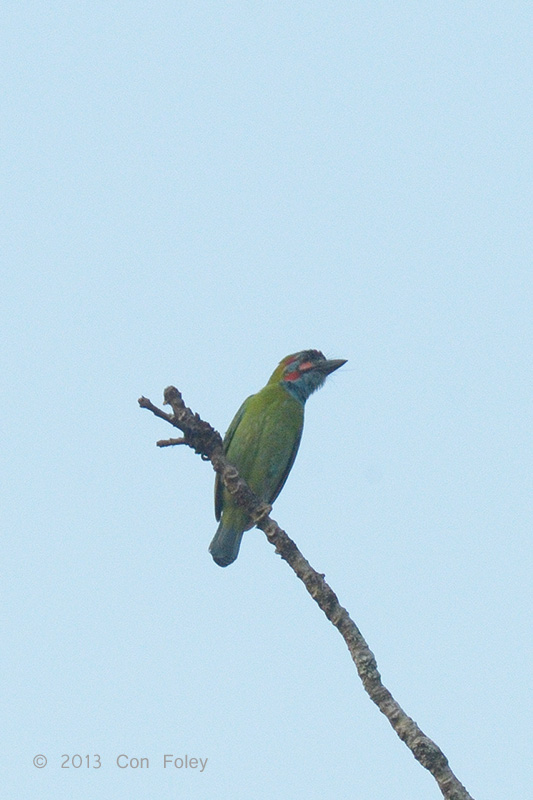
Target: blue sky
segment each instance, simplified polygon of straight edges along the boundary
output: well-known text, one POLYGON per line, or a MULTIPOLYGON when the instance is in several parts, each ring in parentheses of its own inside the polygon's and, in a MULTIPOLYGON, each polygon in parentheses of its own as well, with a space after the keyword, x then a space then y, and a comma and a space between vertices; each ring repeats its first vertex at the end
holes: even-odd
POLYGON ((364 693, 343 642, 260 532, 247 532, 237 563, 225 570, 215 567, 206 550, 215 529, 211 468, 188 450, 157 450, 154 442, 172 432, 136 404, 141 393, 159 403, 165 385, 176 384, 191 407, 223 432, 244 397, 262 387, 282 356, 309 347, 349 361, 308 404, 303 441, 294 469, 272 513, 346 605, 374 651, 385 683, 402 706, 443 749, 456 773, 475 798, 525 797, 529 791, 531 658, 531 370, 532 296, 531 251, 531 7, 529 3, 214 3, 5 3, 2 12, 2 325, 4 607, 4 784, 7 798, 247 798, 441 797, 434 780, 420 767, 364 693), (101 755, 102 768, 61 769, 62 754, 101 755), (205 769, 163 769, 163 755, 208 759, 205 769), (114 761, 119 754, 149 758, 149 769, 119 769, 114 761), (38 752, 49 758, 44 770, 31 765, 38 752))

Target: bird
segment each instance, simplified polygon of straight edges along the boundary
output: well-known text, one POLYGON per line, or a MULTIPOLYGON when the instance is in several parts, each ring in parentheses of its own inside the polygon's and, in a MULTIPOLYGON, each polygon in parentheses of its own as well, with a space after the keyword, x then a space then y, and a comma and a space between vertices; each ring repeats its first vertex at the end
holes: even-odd
MULTIPOLYGON (((225 455, 259 499, 269 504, 273 503, 283 488, 294 462, 300 443, 304 419, 304 407, 309 396, 323 385, 328 375, 346 363, 346 359, 327 359, 320 350, 309 349, 283 357, 264 387, 244 401, 230 424, 223 442, 225 455)), ((254 524, 244 509, 236 503, 217 474, 215 485, 215 518, 221 522, 208 548, 216 564, 222 567, 228 566, 236 560, 244 532, 254 524)))

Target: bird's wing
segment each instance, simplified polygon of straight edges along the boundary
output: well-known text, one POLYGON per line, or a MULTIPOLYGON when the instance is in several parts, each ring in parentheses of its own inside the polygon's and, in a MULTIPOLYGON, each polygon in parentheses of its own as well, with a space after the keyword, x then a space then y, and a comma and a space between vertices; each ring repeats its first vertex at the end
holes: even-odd
MULTIPOLYGON (((225 435, 223 443, 224 452, 227 453, 229 446, 237 428, 243 416, 248 403, 251 398, 249 396, 243 403, 235 415, 225 435)), ((215 481, 215 517, 217 521, 220 520, 222 512, 222 497, 223 483, 218 473, 217 473, 215 481)))

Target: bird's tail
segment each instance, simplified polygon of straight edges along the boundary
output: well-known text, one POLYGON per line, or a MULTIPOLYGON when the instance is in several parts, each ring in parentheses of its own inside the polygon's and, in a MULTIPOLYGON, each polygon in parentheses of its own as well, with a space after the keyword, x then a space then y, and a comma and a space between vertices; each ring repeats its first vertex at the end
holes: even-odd
POLYGON ((224 567, 232 563, 236 560, 244 531, 224 526, 224 520, 221 520, 220 524, 210 545, 209 550, 214 560, 219 566, 224 567))

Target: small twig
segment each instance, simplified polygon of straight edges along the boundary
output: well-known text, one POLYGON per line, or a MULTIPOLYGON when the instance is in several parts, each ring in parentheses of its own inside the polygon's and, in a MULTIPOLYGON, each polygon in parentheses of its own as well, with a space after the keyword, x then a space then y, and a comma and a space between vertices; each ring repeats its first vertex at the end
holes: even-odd
POLYGON ((159 440, 156 442, 156 446, 161 447, 166 447, 170 446, 188 444, 187 440, 183 437, 177 439, 172 438, 164 440, 159 440))
POLYGON ((336 595, 325 580, 324 576, 313 569, 294 543, 269 515, 272 507, 259 500, 225 457, 220 434, 184 405, 181 395, 175 387, 168 387, 164 394, 164 403, 172 406, 173 414, 167 414, 156 407, 146 398, 139 398, 139 405, 178 428, 185 434, 183 438, 158 442, 159 447, 174 444, 188 444, 206 460, 210 460, 214 469, 221 477, 227 489, 234 497, 236 502, 246 510, 257 527, 263 531, 278 553, 291 567, 328 618, 344 638, 365 689, 373 701, 387 718, 399 737, 409 748, 417 760, 434 776, 444 797, 448 800, 472 800, 471 796, 450 769, 447 758, 440 749, 403 710, 382 682, 375 658, 364 638, 345 608, 341 606, 336 595))

